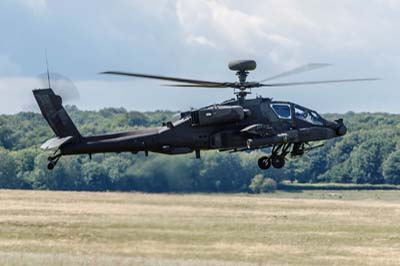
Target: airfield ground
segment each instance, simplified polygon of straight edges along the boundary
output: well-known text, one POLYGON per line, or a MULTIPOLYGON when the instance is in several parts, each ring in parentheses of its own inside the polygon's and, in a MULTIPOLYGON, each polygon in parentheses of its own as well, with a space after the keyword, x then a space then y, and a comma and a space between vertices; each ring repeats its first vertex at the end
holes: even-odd
POLYGON ((126 265, 207 266, 222 265, 226 266, 295 265, 400 265, 400 191, 314 191, 290 193, 284 192, 258 196, 241 194, 237 195, 164 195, 129 193, 94 193, 27 191, 12 191, 2 190, 0 196, 0 265, 126 265))

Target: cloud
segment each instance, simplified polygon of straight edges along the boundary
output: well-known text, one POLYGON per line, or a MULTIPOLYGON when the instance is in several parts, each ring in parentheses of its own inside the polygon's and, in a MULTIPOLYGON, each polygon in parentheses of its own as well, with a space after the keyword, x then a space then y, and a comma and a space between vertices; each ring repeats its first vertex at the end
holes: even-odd
MULTIPOLYGON (((262 14, 247 13, 242 7, 235 7, 234 1, 214 1, 178 0, 176 3, 176 14, 178 18, 179 24, 183 31, 186 39, 193 43, 194 41, 194 36, 202 36, 204 44, 206 39, 210 47, 218 47, 233 55, 244 58, 261 57, 267 58, 275 63, 283 65, 292 65, 293 60, 290 53, 293 49, 297 49, 301 46, 300 42, 279 31, 275 31, 271 24, 269 17, 262 14)), ((309 22, 299 16, 295 21, 301 21, 309 27, 311 27, 309 22)), ((255 4, 249 3, 251 5, 262 6, 259 1, 255 4)))
POLYGON ((16 63, 11 60, 10 56, 0 54, 0 74, 1 76, 8 75, 12 75, 19 74, 21 71, 21 67, 16 63))
POLYGON ((79 105, 82 109, 122 105, 130 109, 150 110, 160 108, 183 109, 189 106, 199 106, 233 97, 230 90, 218 92, 203 89, 189 90, 180 90, 161 88, 149 81, 120 82, 123 78, 111 78, 108 83, 94 73, 104 70, 122 70, 221 81, 233 81, 237 79, 226 67, 228 61, 236 59, 256 59, 259 68, 249 76, 249 80, 259 80, 271 75, 308 62, 326 62, 336 64, 332 68, 292 77, 294 81, 377 76, 385 79, 378 83, 347 86, 349 91, 360 90, 353 93, 343 90, 344 86, 330 85, 284 89, 258 90, 265 96, 291 100, 324 111, 369 110, 387 110, 400 112, 398 105, 394 100, 400 96, 396 88, 400 81, 398 73, 400 66, 400 39, 393 36, 400 31, 400 0, 363 0, 341 1, 311 0, 307 1, 289 0, 153 0, 121 0, 111 3, 105 0, 69 1, 19 0, 7 0, 0 3, 0 30, 3 34, 0 59, 1 94, 11 98, 0 98, 0 112, 12 112, 21 107, 21 98, 30 97, 32 85, 27 76, 33 76, 44 70, 43 55, 44 45, 48 49, 51 69, 62 73, 77 81, 82 95, 79 105), (387 94, 393 102, 383 107, 381 102, 387 101, 381 92, 385 89, 389 90, 387 94), (329 103, 319 91, 332 93, 329 103), (359 97, 359 91, 368 92, 368 98, 359 97), (171 95, 171 101, 166 101, 162 95, 171 95), (109 91, 118 91, 117 96, 109 91), (376 97, 373 91, 380 91, 376 97), (344 93, 347 99, 341 100, 344 93))
POLYGON ((208 46, 214 48, 216 48, 216 45, 211 41, 204 36, 189 35, 186 39, 187 43, 191 44, 195 44, 199 45, 208 46))
POLYGON ((375 0, 368 2, 357 0, 340 2, 328 1, 314 1, 301 2, 294 0, 266 0, 262 1, 250 0, 243 6, 243 1, 235 0, 210 0, 206 1, 186 0, 176 0, 176 15, 186 38, 193 36, 203 36, 218 47, 223 47, 227 53, 270 60, 276 65, 284 68, 288 68, 297 63, 305 63, 315 57, 332 57, 342 54, 347 56, 351 53, 364 56, 373 53, 380 53, 379 49, 387 48, 393 51, 398 47, 400 41, 392 38, 393 32, 400 31, 400 18, 397 11, 400 10, 400 2, 392 0, 375 0))
POLYGON ((47 0, 16 0, 16 2, 23 6, 24 6, 30 10, 36 15, 42 14, 47 8, 47 0))
POLYGON ((31 90, 39 87, 39 80, 35 78, 25 77, 2 77, 0 80, 0 95, 7 95, 7 97, 0 97, 0 113, 10 114, 19 112, 23 110, 27 111, 33 109, 33 105, 34 99, 31 90))
POLYGON ((372 0, 375 2, 380 5, 382 5, 391 9, 396 10, 400 10, 400 2, 397 0, 372 0))
POLYGON ((214 1, 178 0, 176 3, 176 14, 179 20, 180 25, 187 36, 201 36, 222 47, 226 47, 238 51, 243 51, 252 46, 252 41, 256 38, 265 38, 265 33, 261 30, 264 23, 264 17, 249 15, 241 11, 230 8, 221 2, 214 1))

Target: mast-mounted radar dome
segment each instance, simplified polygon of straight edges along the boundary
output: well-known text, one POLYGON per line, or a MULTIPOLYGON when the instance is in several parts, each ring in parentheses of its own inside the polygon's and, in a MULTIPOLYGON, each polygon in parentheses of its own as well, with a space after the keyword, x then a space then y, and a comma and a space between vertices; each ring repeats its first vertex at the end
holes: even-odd
POLYGON ((229 69, 233 71, 252 71, 256 69, 257 65, 255 61, 253 60, 234 60, 236 61, 231 61, 228 66, 229 66, 229 69))

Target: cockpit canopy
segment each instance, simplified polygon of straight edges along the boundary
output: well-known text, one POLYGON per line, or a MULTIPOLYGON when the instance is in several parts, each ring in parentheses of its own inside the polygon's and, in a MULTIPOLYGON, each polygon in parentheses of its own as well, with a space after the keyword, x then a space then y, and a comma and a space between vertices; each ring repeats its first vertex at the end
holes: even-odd
POLYGON ((294 108, 295 112, 295 118, 315 125, 323 125, 323 120, 321 116, 316 112, 305 108, 300 106, 296 106, 295 104, 294 108))
POLYGON ((290 119, 303 121, 314 125, 322 125, 324 124, 324 120, 317 112, 293 103, 283 102, 271 102, 270 106, 277 116, 281 119, 286 119, 290 120, 290 119))
POLYGON ((277 116, 282 119, 290 119, 292 118, 291 109, 291 105, 287 103, 271 103, 271 107, 277 116))

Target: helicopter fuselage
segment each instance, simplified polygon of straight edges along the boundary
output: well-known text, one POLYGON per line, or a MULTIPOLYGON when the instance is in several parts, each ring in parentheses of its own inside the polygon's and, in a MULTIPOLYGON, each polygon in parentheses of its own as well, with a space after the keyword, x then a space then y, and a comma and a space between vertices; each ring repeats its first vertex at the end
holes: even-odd
POLYGON ((136 153, 141 151, 168 154, 182 154, 195 152, 198 158, 201 150, 242 151, 263 148, 281 144, 301 144, 312 141, 326 140, 346 134, 346 128, 341 121, 330 122, 324 119, 314 111, 289 102, 283 102, 273 101, 268 98, 257 98, 241 101, 234 99, 215 105, 208 106, 200 109, 181 113, 181 119, 175 122, 168 122, 158 128, 145 129, 113 134, 83 137, 77 142, 67 142, 59 148, 62 155, 103 153, 110 152, 131 152, 136 153))

